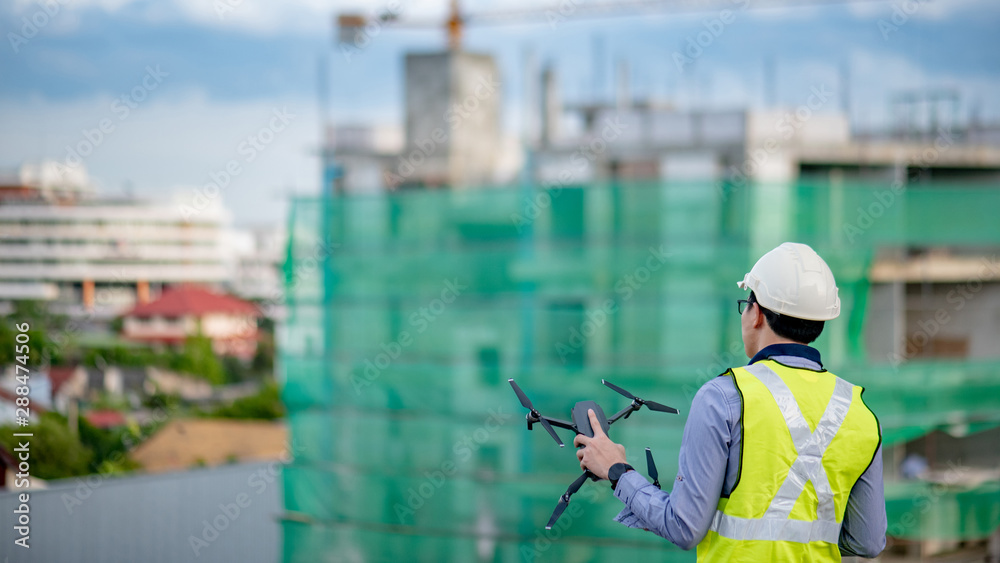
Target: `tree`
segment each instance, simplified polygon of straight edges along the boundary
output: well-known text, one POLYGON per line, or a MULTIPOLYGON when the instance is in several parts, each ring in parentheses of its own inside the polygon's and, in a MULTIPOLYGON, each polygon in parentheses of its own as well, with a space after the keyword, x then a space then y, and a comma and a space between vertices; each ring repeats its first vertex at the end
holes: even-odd
POLYGON ((222 360, 222 364, 225 375, 225 381, 228 383, 238 383, 247 380, 250 374, 246 363, 239 359, 233 356, 224 356, 222 360))
POLYGON ((128 444, 135 442, 134 433, 126 427, 109 429, 105 430, 94 426, 87 421, 84 417, 80 417, 78 423, 80 442, 94 453, 89 464, 90 473, 122 473, 139 467, 139 465, 128 457, 128 444), (129 440, 124 439, 124 435, 129 435, 129 440))
POLYGON ((173 357, 169 367, 173 370, 201 377, 213 384, 222 384, 225 380, 225 374, 222 364, 216 356, 213 349, 211 339, 201 335, 197 335, 186 338, 182 351, 173 357))
POLYGON ((274 372, 274 365, 275 347, 273 333, 261 333, 261 337, 258 342, 256 351, 251 363, 251 370, 256 375, 267 377, 272 376, 274 372))
POLYGON ((30 443, 31 475, 43 479, 56 479, 89 474, 93 452, 79 441, 70 431, 65 418, 53 411, 40 415, 38 423, 22 427, 8 426, 0 427, 0 442, 11 452, 17 447, 18 440, 25 441, 26 439, 13 436, 14 433, 33 433, 32 437, 27 439, 30 443))
POLYGON ((210 416, 226 418, 275 420, 284 416, 284 406, 281 400, 278 386, 272 381, 268 381, 257 394, 236 400, 231 404, 217 408, 210 416))

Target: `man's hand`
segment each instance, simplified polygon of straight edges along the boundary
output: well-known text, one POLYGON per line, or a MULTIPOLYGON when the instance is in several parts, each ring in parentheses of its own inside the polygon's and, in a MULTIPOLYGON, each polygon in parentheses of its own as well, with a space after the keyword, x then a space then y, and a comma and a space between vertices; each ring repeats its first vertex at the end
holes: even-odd
POLYGON ((588 413, 594 433, 592 438, 579 433, 574 440, 574 446, 586 446, 576 452, 579 460, 581 469, 590 471, 602 479, 607 479, 609 468, 616 463, 625 463, 626 459, 624 446, 612 442, 604 432, 593 409, 588 409, 588 413))

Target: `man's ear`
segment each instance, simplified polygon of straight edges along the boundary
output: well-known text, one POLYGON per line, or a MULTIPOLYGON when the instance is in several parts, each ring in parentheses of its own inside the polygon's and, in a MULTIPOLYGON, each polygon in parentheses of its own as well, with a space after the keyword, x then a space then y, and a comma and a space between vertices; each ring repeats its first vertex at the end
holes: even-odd
POLYGON ((766 319, 761 310, 759 306, 755 302, 754 311, 754 315, 753 328, 758 329, 763 327, 766 323, 766 319))

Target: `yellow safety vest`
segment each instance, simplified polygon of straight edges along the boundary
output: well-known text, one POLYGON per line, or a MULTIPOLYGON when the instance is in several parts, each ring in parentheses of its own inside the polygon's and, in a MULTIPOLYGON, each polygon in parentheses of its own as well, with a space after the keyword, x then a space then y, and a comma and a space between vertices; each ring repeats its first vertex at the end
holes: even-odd
POLYGON ((847 501, 854 484, 870 464, 881 440, 877 419, 860 398, 863 388, 851 384, 829 372, 788 367, 770 359, 730 371, 742 399, 742 452, 737 482, 728 498, 721 498, 707 534, 697 547, 698 561, 766 562, 775 561, 841 561, 838 542, 847 501))

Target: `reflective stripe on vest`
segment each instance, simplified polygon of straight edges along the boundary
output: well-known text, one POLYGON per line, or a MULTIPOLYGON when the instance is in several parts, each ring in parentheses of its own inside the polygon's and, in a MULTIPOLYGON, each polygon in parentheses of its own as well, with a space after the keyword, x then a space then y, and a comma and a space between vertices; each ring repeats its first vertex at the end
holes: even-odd
POLYGON ((772 394, 783 416, 798 455, 763 517, 755 519, 736 517, 717 510, 709 529, 724 537, 735 540, 766 540, 804 543, 819 541, 838 544, 841 524, 837 522, 833 496, 822 461, 823 454, 844 422, 852 400, 852 385, 836 376, 833 394, 813 432, 811 431, 792 393, 780 376, 764 364, 754 364, 743 368, 759 380, 772 394), (818 501, 816 521, 788 519, 792 509, 808 482, 812 482, 818 501))

